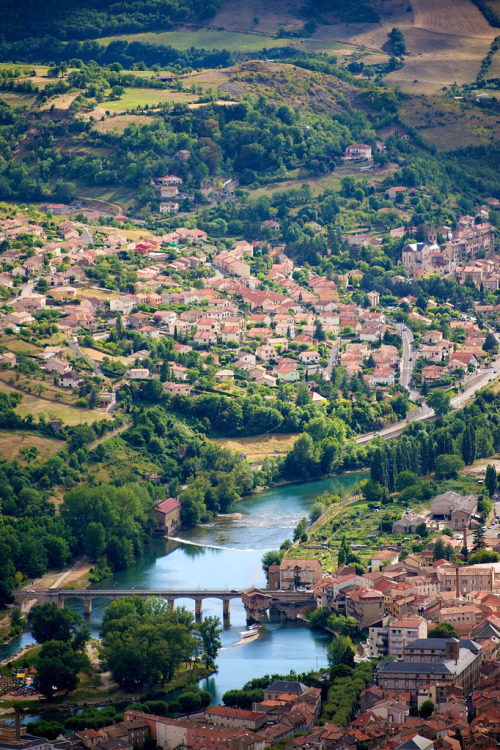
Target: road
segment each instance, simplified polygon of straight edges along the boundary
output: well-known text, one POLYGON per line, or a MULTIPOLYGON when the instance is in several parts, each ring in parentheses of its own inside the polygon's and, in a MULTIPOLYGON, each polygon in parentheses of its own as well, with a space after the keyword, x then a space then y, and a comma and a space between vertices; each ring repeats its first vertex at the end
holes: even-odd
POLYGON ((100 377, 104 377, 104 374, 100 365, 92 360, 83 353, 80 348, 76 339, 70 339, 70 346, 76 353, 77 357, 85 359, 92 367, 95 375, 100 377))
MULTIPOLYGON (((89 230, 88 226, 80 223, 76 225, 81 228, 83 231, 82 235, 82 239, 85 245, 88 245, 93 243, 93 238, 89 230)), ((106 214, 110 216, 112 215, 110 214, 106 214)))
MULTIPOLYGON (((474 374, 464 385, 464 391, 451 399, 452 412, 461 408, 472 399, 475 393, 493 379, 500 371, 500 351, 496 358, 489 367, 474 374)), ((386 440, 389 440, 399 436, 408 422, 429 420, 434 417, 434 410, 423 403, 418 409, 409 413, 407 419, 384 428, 379 431, 368 433, 356 438, 356 442, 361 445, 368 443, 374 436, 379 436, 386 440)), ((410 391, 411 395, 417 395, 416 392, 410 391)))
POLYGON ((20 299, 31 296, 33 292, 35 285, 37 282, 37 280, 32 280, 21 286, 21 289, 19 297, 20 299))
POLYGON ((328 363, 326 367, 326 370, 328 374, 328 380, 331 380, 332 370, 336 363, 341 342, 342 341, 338 340, 340 341, 330 348, 328 358, 328 363))
POLYGON ((413 348, 414 341, 413 332, 407 327, 402 324, 398 323, 397 328, 398 332, 402 339, 403 343, 403 354, 400 366, 400 384, 409 391, 411 397, 415 396, 417 392, 412 392, 411 385, 416 358, 416 354, 413 348))

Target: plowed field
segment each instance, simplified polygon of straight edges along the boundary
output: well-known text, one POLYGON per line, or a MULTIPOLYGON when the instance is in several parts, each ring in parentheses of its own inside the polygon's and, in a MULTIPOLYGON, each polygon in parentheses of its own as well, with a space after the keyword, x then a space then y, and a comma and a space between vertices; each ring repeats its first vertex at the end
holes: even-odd
POLYGON ((411 4, 414 12, 414 27, 443 34, 475 38, 491 38, 495 37, 495 31, 488 23, 477 7, 469 0, 412 0, 411 4))

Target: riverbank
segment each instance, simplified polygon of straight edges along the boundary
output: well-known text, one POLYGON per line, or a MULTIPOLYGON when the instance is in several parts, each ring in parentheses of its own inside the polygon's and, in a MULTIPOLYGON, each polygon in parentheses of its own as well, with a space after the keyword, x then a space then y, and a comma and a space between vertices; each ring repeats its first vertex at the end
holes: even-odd
MULTIPOLYGON (((79 708, 138 702, 146 697, 151 700, 171 700, 173 694, 189 685, 197 685, 200 680, 211 676, 216 669, 205 667, 201 662, 184 664, 179 669, 173 679, 162 687, 146 685, 142 688, 134 690, 133 694, 122 689, 112 679, 110 673, 101 671, 98 656, 98 639, 93 639, 85 646, 91 665, 91 671, 79 674, 80 683, 77 689, 68 695, 64 694, 57 695, 49 700, 40 695, 34 696, 20 696, 16 694, 4 694, 0 715, 10 715, 14 706, 21 703, 25 712, 30 711, 39 713, 74 710, 79 708)), ((9 676, 8 664, 16 671, 27 664, 31 666, 41 647, 38 643, 24 648, 15 656, 1 662, 0 666, 3 676, 9 676)))

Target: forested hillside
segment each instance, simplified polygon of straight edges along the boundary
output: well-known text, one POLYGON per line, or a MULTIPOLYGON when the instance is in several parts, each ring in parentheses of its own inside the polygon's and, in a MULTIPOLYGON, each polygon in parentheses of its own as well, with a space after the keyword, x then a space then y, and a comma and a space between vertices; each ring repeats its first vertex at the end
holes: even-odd
POLYGON ((131 2, 114 2, 114 0, 48 0, 42 3, 31 0, 24 1, 20 14, 19 4, 13 0, 4 0, 0 7, 0 29, 5 38, 11 40, 50 35, 62 40, 96 38, 100 36, 162 28, 168 28, 172 23, 191 21, 208 18, 216 12, 220 4, 220 0, 209 0, 205 2, 198 0, 135 0, 131 2))

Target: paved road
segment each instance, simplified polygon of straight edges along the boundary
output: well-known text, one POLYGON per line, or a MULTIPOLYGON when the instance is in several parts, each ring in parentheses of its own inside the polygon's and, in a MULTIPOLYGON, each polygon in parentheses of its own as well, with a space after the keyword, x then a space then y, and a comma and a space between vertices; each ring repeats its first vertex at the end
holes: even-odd
POLYGON ((21 286, 21 289, 19 297, 22 298, 29 297, 33 292, 35 285, 37 282, 36 280, 32 280, 21 286))
MULTIPOLYGON (((480 371, 471 377, 471 379, 464 384, 464 392, 459 394, 451 399, 452 410, 455 411, 461 408, 469 401, 473 398, 475 393, 489 382, 495 378, 500 371, 500 351, 497 357, 488 368, 480 371)), ((399 436, 408 422, 415 421, 422 421, 430 419, 434 416, 434 410, 423 403, 419 408, 408 415, 407 419, 387 427, 377 432, 371 432, 356 438, 357 443, 363 445, 367 443, 377 435, 386 440, 392 439, 399 436)))
POLYGON ((340 342, 330 348, 328 358, 328 363, 326 369, 328 376, 328 381, 331 377, 333 368, 336 363, 340 346, 340 342))
POLYGON ((415 365, 416 354, 413 348, 414 339, 412 330, 401 324, 397 324, 397 329, 403 341, 403 354, 400 366, 400 384, 412 394, 411 384, 415 365))
POLYGON ((77 341, 74 339, 70 339, 70 347, 74 350, 78 357, 86 360, 92 367, 95 375, 100 377, 104 377, 104 374, 102 368, 99 364, 95 362, 83 353, 80 348, 77 341))

